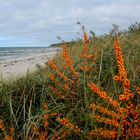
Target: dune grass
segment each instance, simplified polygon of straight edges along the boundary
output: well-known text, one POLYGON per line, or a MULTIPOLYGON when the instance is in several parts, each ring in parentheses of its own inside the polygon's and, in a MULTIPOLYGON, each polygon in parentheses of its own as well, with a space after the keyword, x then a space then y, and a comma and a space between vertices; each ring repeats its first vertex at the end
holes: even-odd
POLYGON ((10 140, 25 139, 23 140, 34 139, 44 140, 48 139, 52 140, 67 139, 83 140, 90 139, 139 139, 140 129, 140 119, 139 121, 140 114, 139 109, 140 95, 138 87, 140 82, 140 43, 139 45, 140 37, 140 28, 136 25, 132 30, 128 30, 124 36, 120 33, 115 37, 115 35, 111 34, 98 37, 96 36, 92 36, 88 38, 86 33, 83 29, 83 39, 73 43, 63 43, 61 52, 56 55, 53 60, 49 60, 43 68, 36 72, 11 82, 11 81, 5 81, 1 80, 0 87, 0 130, 0 139, 10 140), (122 53, 123 57, 119 59, 123 59, 125 63, 121 63, 119 68, 118 63, 119 63, 117 56, 114 52, 114 45, 115 39, 116 37, 119 49, 120 45, 122 50, 116 54, 122 53), (125 77, 117 83, 113 80, 116 75, 120 78, 125 77), (119 98, 125 96, 124 91, 127 91, 128 98, 119 98), (126 81, 131 83, 131 87, 129 84, 124 84, 126 81), (129 96, 129 94, 133 95, 134 92, 134 97, 129 96))

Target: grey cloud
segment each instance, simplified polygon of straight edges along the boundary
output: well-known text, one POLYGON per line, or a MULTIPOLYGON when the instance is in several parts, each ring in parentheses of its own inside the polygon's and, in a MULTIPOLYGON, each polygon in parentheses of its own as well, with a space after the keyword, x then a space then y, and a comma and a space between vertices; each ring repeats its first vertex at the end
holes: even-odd
POLYGON ((137 13, 140 13, 140 0, 123 0, 125 1, 120 0, 116 1, 117 0, 89 0, 87 1, 81 0, 27 0, 0 0, 0 38, 5 37, 3 36, 10 37, 16 37, 22 40, 22 38, 29 40, 32 42, 38 43, 44 42, 44 44, 52 43, 56 41, 56 37, 59 33, 64 39, 71 40, 72 36, 76 36, 76 32, 79 31, 78 27, 76 24, 77 21, 79 21, 86 25, 89 30, 93 30, 97 33, 100 34, 110 30, 112 23, 116 23, 122 28, 123 28, 140 19, 140 15, 137 13))

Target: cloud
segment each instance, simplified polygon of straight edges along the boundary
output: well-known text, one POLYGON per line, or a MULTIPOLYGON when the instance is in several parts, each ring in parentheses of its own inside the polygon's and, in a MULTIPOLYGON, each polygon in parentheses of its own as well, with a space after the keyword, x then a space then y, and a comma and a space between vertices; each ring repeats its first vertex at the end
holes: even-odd
POLYGON ((101 34, 110 30, 113 23, 118 24, 122 29, 134 22, 140 20, 140 15, 137 13, 140 13, 140 0, 107 0, 109 1, 103 0, 90 0, 86 1, 82 0, 39 0, 40 1, 34 0, 4 0, 6 1, 0 0, 1 5, 0 6, 0 38, 7 38, 8 43, 13 39, 17 45, 17 42, 23 42, 29 42, 29 45, 47 45, 53 43, 57 41, 56 36, 59 35, 66 40, 71 40, 76 34, 79 30, 79 28, 76 24, 77 21, 79 21, 86 26, 88 30, 93 30, 96 34, 101 34), (18 38, 17 39, 12 38, 18 38))

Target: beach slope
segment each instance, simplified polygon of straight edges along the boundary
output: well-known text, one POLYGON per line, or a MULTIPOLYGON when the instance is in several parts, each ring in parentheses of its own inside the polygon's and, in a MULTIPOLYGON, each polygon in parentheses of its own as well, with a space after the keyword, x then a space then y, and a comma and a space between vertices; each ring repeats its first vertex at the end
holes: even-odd
POLYGON ((0 68, 1 78, 3 79, 7 79, 11 77, 12 78, 16 78, 24 75, 28 72, 32 72, 36 70, 38 66, 44 66, 45 64, 45 62, 47 62, 49 57, 51 59, 56 53, 56 51, 53 51, 53 52, 37 54, 32 55, 24 57, 18 59, 14 59, 5 61, 1 61, 0 64, 0 68))

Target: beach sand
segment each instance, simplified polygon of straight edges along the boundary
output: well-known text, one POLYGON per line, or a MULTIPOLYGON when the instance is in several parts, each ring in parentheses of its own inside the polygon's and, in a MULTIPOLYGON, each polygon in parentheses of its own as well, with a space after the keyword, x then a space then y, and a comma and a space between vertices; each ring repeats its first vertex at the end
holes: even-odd
POLYGON ((28 73, 26 72, 32 72, 36 70, 38 66, 45 66, 45 62, 47 62, 49 57, 50 59, 58 52, 54 51, 53 52, 37 54, 30 56, 17 59, 13 60, 9 60, 0 62, 0 70, 1 78, 4 79, 12 78, 15 79, 18 77, 20 77, 26 74, 28 73))

